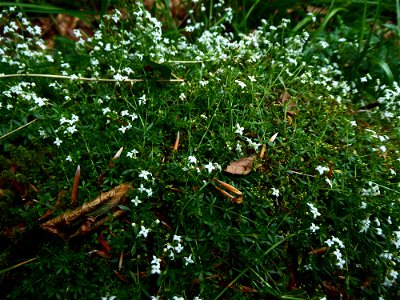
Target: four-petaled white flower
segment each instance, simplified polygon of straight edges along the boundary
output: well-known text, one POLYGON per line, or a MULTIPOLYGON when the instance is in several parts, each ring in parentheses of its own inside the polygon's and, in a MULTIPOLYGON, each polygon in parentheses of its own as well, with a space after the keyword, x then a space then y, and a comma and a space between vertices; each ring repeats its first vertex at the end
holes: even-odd
POLYGON ((256 82, 257 81, 255 77, 256 76, 253 76, 249 75, 248 77, 251 82, 256 82))
POLYGON ((148 176, 152 177, 152 174, 148 171, 144 170, 143 169, 139 175, 139 177, 144 178, 146 180, 148 180, 148 176))
POLYGON ((173 237, 173 241, 181 242, 182 239, 181 236, 175 235, 173 237))
POLYGON ((193 261, 192 257, 191 253, 188 257, 184 257, 185 261, 185 265, 187 265, 195 262, 193 261))
POLYGON ((137 195, 135 198, 130 201, 136 206, 142 202, 141 199, 140 201, 137 195))
POLYGON ((197 161, 196 157, 192 156, 189 156, 188 159, 189 163, 191 163, 196 164, 197 162, 197 161))
POLYGON ((240 124, 237 123, 236 126, 237 128, 235 132, 236 134, 243 135, 243 133, 244 127, 241 127, 240 124))
POLYGON ((272 195, 278 197, 279 197, 279 189, 274 188, 270 188, 272 189, 272 195))
POLYGON ((214 164, 210 162, 206 165, 203 166, 208 170, 209 174, 210 173, 214 170, 216 169, 214 165, 212 165, 214 164))
POLYGON ((239 80, 235 80, 235 81, 242 89, 246 87, 246 84, 243 82, 239 80))
POLYGON ((320 174, 321 175, 325 172, 329 171, 329 168, 324 166, 320 166, 319 164, 316 169, 320 174))
POLYGON ((320 229, 320 227, 315 225, 316 224, 312 223, 309 229, 310 229, 311 232, 314 233, 319 229, 320 229))
POLYGON ((180 253, 184 248, 179 242, 178 245, 174 247, 174 250, 178 253, 180 253))
POLYGON ((61 145, 62 141, 63 140, 61 140, 57 137, 55 141, 54 140, 54 144, 55 144, 59 147, 61 145))
POLYGON ((318 211, 319 210, 315 207, 314 206, 312 203, 307 203, 307 204, 310 208, 310 210, 313 215, 313 217, 314 219, 321 215, 318 211))
POLYGON ((150 229, 146 229, 143 225, 141 225, 141 229, 138 234, 138 238, 140 236, 144 236, 142 237, 147 238, 148 232, 149 234, 150 229))

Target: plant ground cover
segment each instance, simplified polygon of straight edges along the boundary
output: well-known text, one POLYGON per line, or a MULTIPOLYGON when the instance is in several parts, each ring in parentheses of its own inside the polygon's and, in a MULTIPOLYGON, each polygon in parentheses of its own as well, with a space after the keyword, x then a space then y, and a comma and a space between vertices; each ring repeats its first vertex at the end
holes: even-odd
POLYGON ((1 172, 0 178, 1 232, 0 282, 2 298, 111 299, 281 299, 394 299, 399 296, 398 279, 400 251, 400 157, 398 148, 400 135, 400 96, 397 43, 399 33, 395 26, 367 18, 366 8, 363 23, 375 22, 372 31, 347 26, 340 16, 340 8, 334 6, 323 16, 310 13, 294 24, 289 19, 260 21, 253 31, 243 32, 233 9, 222 3, 193 1, 184 24, 164 31, 161 22, 138 3, 120 7, 105 15, 93 37, 74 30, 76 41, 57 40, 53 49, 46 49, 39 27, 32 26, 18 9, 10 8, 1 12, 0 112, 1 172), (123 184, 131 185, 125 199, 97 207, 95 214, 81 213, 82 222, 107 221, 98 230, 70 237, 81 224, 66 223, 54 229, 64 232, 65 240, 42 230, 41 223, 74 209, 123 184), (78 166, 80 170, 79 189, 75 175, 78 166), (120 218, 114 217, 115 208, 124 213, 120 218), (329 30, 327 21, 337 22, 329 30))

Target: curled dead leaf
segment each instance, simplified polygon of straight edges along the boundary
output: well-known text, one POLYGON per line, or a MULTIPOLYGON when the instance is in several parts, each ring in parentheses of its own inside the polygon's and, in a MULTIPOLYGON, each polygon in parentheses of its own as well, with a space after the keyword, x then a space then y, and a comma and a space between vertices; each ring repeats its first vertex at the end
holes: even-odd
POLYGON ((318 249, 314 249, 309 252, 308 253, 308 254, 313 255, 321 255, 328 251, 329 248, 327 247, 322 247, 318 249))
MULTIPOLYGON (((90 202, 86 203, 72 211, 68 211, 42 224, 41 227, 47 231, 58 235, 65 239, 68 239, 80 235, 84 235, 94 231, 101 227, 108 219, 108 216, 103 217, 106 213, 118 205, 123 203, 125 200, 125 194, 130 190, 131 186, 130 184, 122 184, 109 191, 102 193, 96 198, 90 202)), ((125 211, 117 210, 112 213, 114 219, 123 215, 125 211)))
POLYGON ((282 103, 283 103, 289 100, 290 100, 291 96, 287 91, 283 91, 280 97, 281 104, 282 103))
POLYGON ((276 133, 272 136, 271 137, 269 140, 271 143, 274 142, 278 134, 279 133, 276 133))
POLYGON ((220 193, 227 197, 231 200, 231 202, 239 204, 242 203, 243 199, 243 193, 241 192, 233 186, 229 184, 214 178, 213 180, 218 184, 221 186, 214 186, 220 193), (228 193, 228 191, 233 193, 235 195, 228 193))
POLYGON ((178 130, 176 137, 175 144, 174 142, 173 150, 178 151, 180 140, 180 133, 178 130))
POLYGON ((231 162, 226 168, 225 171, 226 172, 230 174, 241 175, 246 175, 248 174, 252 171, 255 159, 256 159, 256 155, 253 155, 253 156, 242 158, 236 161, 231 162))

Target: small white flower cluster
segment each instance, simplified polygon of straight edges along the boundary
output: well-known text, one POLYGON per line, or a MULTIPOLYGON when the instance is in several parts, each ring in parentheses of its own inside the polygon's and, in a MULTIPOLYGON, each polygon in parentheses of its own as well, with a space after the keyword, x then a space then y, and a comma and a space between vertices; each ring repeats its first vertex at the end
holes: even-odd
POLYGON ((379 97, 377 100, 383 107, 375 112, 381 114, 381 119, 391 120, 400 116, 400 87, 398 82, 394 81, 391 87, 387 87, 386 85, 380 85, 380 81, 381 80, 377 79, 377 84, 375 87, 375 91, 381 90, 384 96, 379 97))
POLYGON ((71 119, 66 119, 63 115, 62 118, 60 120, 60 125, 62 125, 66 123, 70 125, 65 129, 63 133, 66 134, 71 134, 71 135, 77 131, 75 123, 76 123, 79 121, 79 117, 77 115, 73 114, 72 115, 71 119))
MULTIPOLYGON (((389 137, 386 135, 378 135, 374 130, 367 128, 364 130, 370 133, 370 137, 375 138, 373 139, 378 140, 379 143, 383 143, 389 140, 389 137)), ((373 147, 372 150, 372 151, 377 152, 375 151, 379 151, 383 153, 384 153, 388 150, 387 149, 385 145, 382 145, 378 146, 378 148, 373 147)))
POLYGON ((253 142, 252 140, 246 137, 244 137, 244 138, 250 147, 252 147, 255 151, 259 151, 258 150, 261 145, 260 143, 253 142))
MULTIPOLYGON (((311 203, 307 203, 310 209, 310 211, 313 215, 314 220, 315 219, 321 215, 316 207, 311 203)), ((321 228, 313 223, 312 223, 309 229, 311 232, 312 233, 317 233, 315 232, 321 228)))
POLYGON ((53 58, 45 51, 46 47, 44 42, 41 38, 42 33, 40 27, 36 25, 32 26, 28 20, 24 18, 22 13, 14 14, 15 10, 2 8, 2 12, 0 16, 7 17, 10 19, 9 23, 2 26, 2 32, 0 39, 2 43, 0 49, 0 62, 7 64, 14 69, 16 66, 18 69, 18 73, 26 71, 26 67, 39 63, 45 60, 52 62, 53 58))
POLYGON ((380 195, 380 193, 379 186, 376 184, 370 181, 368 182, 369 188, 366 189, 362 188, 361 191, 361 196, 376 196, 380 195))
POLYGON ((318 210, 314 205, 315 204, 309 203, 307 203, 308 207, 309 205, 310 211, 313 215, 314 220, 315 219, 319 216, 321 215, 318 210))
POLYGON ((390 288, 396 281, 398 277, 399 273, 396 271, 392 269, 389 272, 388 276, 386 276, 384 282, 383 281, 383 286, 390 288))
POLYGON ((346 262, 343 258, 343 256, 339 248, 345 248, 344 244, 343 243, 339 238, 332 236, 332 238, 325 241, 326 244, 330 247, 335 246, 336 243, 337 245, 337 246, 333 253, 336 257, 337 261, 336 265, 342 270, 346 262))
POLYGON ((137 158, 137 154, 140 152, 135 149, 132 149, 132 150, 128 152, 126 156, 132 159, 136 159, 137 158))
MULTIPOLYGON (((248 146, 253 148, 255 151, 259 151, 258 150, 261 145, 260 143, 257 143, 251 140, 250 138, 246 137, 243 136, 244 128, 245 127, 241 127, 239 123, 237 123, 236 126, 235 134, 237 134, 243 137, 243 139, 247 142, 248 146)), ((237 150, 240 154, 242 151, 242 149, 240 144, 238 142, 236 146, 236 152, 237 150)))
POLYGON ((200 169, 197 165, 197 158, 195 156, 189 155, 187 161, 187 166, 185 166, 182 170, 186 172, 187 171, 191 169, 196 169, 198 173, 199 171, 200 173, 200 169))
POLYGON ((30 90, 36 86, 35 82, 29 83, 31 82, 21 82, 11 87, 7 90, 3 91, 2 94, 9 98, 15 99, 17 95, 18 99, 26 101, 35 103, 37 106, 41 107, 45 105, 48 101, 48 99, 40 97, 34 92, 30 90))
POLYGON ((161 259, 156 257, 156 256, 153 255, 153 258, 151 262, 151 274, 161 274, 160 265, 161 259))
MULTIPOLYGON (((330 168, 329 168, 325 166, 318 165, 316 169, 319 173, 321 175, 323 175, 323 173, 330 171, 330 168)), ((325 180, 329 185, 332 189, 332 183, 330 179, 328 178, 325 179, 325 180)))
POLYGON ((182 243, 181 245, 182 240, 181 236, 175 235, 174 234, 172 244, 168 243, 165 245, 164 252, 170 251, 169 255, 171 259, 174 259, 174 251, 177 253, 181 253, 184 248, 183 249, 182 243), (172 245, 173 243, 174 245, 174 246, 172 245))
POLYGON ((360 233, 366 233, 370 226, 371 222, 369 219, 369 216, 368 218, 361 221, 361 228, 359 232, 360 233))
MULTIPOLYGON (((72 115, 71 119, 67 119, 63 116, 61 117, 60 122, 60 127, 54 131, 57 133, 61 130, 59 129, 64 129, 63 133, 66 134, 71 134, 71 135, 78 131, 76 128, 76 127, 75 123, 79 121, 79 117, 77 115, 73 114, 72 115), (65 127, 64 123, 65 124, 67 124, 70 126, 65 127)), ((58 137, 56 137, 56 139, 53 143, 59 147, 63 141, 58 137)), ((67 160, 70 160, 70 156, 69 159, 67 156, 67 160)))
POLYGON ((140 188, 139 186, 138 191, 142 193, 145 192, 146 192, 147 196, 147 197, 151 197, 153 195, 153 191, 152 188, 146 188, 142 185, 144 184, 140 184, 140 188))
MULTIPOLYGON (((169 243, 165 244, 165 246, 163 250, 165 252, 169 252, 168 254, 171 260, 174 260, 176 254, 180 254, 184 249, 183 245, 180 243, 182 243, 182 239, 181 236, 175 235, 173 237, 172 243, 169 243)), ((189 257, 184 257, 186 267, 189 263, 190 264, 195 262, 192 260, 192 255, 187 256, 189 257)))
POLYGON ((393 245, 395 245, 398 251, 399 249, 400 251, 400 231, 394 231, 393 234, 393 236, 391 240, 393 245))

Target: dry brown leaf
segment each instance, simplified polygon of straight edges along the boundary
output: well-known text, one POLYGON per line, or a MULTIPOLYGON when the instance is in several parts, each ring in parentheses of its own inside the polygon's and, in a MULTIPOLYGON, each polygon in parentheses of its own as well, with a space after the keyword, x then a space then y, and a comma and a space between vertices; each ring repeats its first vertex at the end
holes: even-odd
POLYGON ((271 143, 274 142, 278 134, 279 133, 275 133, 269 140, 271 143))
POLYGON ((173 148, 173 150, 178 151, 180 140, 180 133, 178 130, 175 142, 173 148))
POLYGON ((282 103, 283 103, 287 101, 291 98, 291 96, 287 91, 283 91, 280 97, 281 104, 282 103))
MULTIPOLYGON (((113 189, 104 193, 101 193, 97 198, 90 202, 86 203, 72 211, 68 211, 42 224, 41 227, 45 230, 58 235, 65 239, 74 237, 78 235, 84 235, 97 229, 105 223, 108 219, 108 217, 101 218, 98 220, 96 219, 117 205, 123 203, 125 199, 125 194, 130 190, 131 186, 130 184, 121 184, 113 189), (76 230, 74 224, 78 224, 79 228, 76 230)), ((125 211, 118 210, 113 213, 113 217, 116 218, 120 217, 125 211)))
POLYGON ((256 158, 256 155, 253 155, 253 156, 242 158, 236 161, 231 162, 227 167, 226 166, 225 172, 232 174, 239 175, 246 175, 250 173, 252 171, 254 162, 256 158))
POLYGON ((241 204, 243 201, 243 193, 237 189, 233 186, 227 183, 214 178, 213 181, 214 181, 221 186, 220 187, 215 185, 214 187, 222 194, 227 197, 234 203, 241 204), (228 190, 228 191, 233 193, 234 195, 229 194, 227 191, 225 191, 228 190), (224 189, 223 188, 227 189, 225 190, 224 189))

